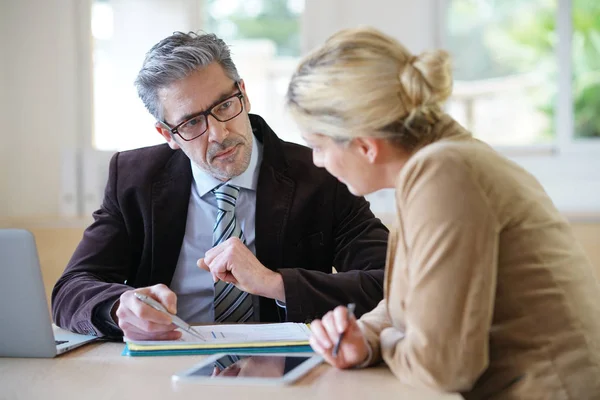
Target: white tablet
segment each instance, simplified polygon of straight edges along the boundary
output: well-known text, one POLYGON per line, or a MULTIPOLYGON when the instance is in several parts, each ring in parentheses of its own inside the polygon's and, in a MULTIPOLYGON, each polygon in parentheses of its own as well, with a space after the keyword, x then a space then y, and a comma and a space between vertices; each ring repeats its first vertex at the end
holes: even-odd
POLYGON ((209 357, 193 367, 172 376, 173 381, 192 381, 213 384, 251 384, 284 385, 290 384, 306 374, 323 361, 322 357, 311 354, 302 353, 270 354, 220 353, 209 357))

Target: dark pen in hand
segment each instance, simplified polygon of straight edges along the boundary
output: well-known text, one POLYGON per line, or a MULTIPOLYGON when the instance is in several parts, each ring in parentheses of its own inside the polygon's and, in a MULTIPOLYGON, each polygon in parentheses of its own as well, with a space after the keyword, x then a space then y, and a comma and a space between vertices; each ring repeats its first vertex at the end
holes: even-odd
MULTIPOLYGON (((344 336, 345 331, 340 334, 337 342, 334 347, 332 354, 333 357, 337 357, 343 336, 344 336)), ((354 316, 355 306, 354 302, 347 305, 347 318, 349 324, 350 318, 354 316)))

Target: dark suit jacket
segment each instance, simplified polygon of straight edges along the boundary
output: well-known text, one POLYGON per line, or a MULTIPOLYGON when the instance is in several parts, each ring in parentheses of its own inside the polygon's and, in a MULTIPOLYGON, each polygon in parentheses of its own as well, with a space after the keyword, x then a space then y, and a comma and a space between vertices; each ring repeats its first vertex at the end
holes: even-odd
MULTIPOLYGON (((260 166, 256 203, 255 241, 257 258, 267 267, 282 274, 286 298, 287 313, 281 313, 273 299, 254 297, 257 320, 267 322, 312 320, 338 305, 356 302, 358 316, 374 308, 383 297, 382 287, 388 231, 373 215, 365 198, 350 195, 346 187, 325 171, 314 166, 310 150, 305 147, 281 141, 261 117, 250 115, 254 135, 263 145, 263 160, 260 166), (340 273, 331 275, 332 265, 340 273)), ((81 333, 116 336, 122 333, 111 328, 105 317, 98 317, 99 309, 115 302, 124 291, 160 283, 169 285, 175 270, 184 235, 192 178, 190 161, 182 151, 173 151, 166 144, 114 154, 111 161, 103 205, 93 214, 95 221, 88 228, 61 278, 57 281, 52 294, 52 313, 57 326, 81 333)))

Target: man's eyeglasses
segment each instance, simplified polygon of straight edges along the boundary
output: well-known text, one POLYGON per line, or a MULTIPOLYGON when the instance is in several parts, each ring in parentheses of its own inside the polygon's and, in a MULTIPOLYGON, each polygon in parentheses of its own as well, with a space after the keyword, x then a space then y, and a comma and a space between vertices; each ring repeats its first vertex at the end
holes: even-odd
POLYGON ((191 141, 203 135, 208 129, 208 116, 211 115, 217 120, 221 122, 226 122, 240 115, 244 109, 243 104, 243 94, 239 88, 239 84, 236 82, 239 92, 221 101, 217 104, 212 106, 207 110, 199 113, 172 128, 171 129, 165 121, 159 121, 174 135, 179 135, 185 141, 191 141))

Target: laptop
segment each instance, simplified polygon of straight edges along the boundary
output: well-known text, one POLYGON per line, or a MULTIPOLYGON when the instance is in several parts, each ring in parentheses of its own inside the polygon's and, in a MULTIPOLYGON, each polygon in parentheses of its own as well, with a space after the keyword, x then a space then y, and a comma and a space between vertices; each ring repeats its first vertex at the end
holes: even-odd
POLYGON ((50 358, 97 339, 97 337, 77 334, 61 329, 52 324, 41 273, 34 237, 29 231, 17 229, 0 229, 0 357, 31 357, 50 358))

